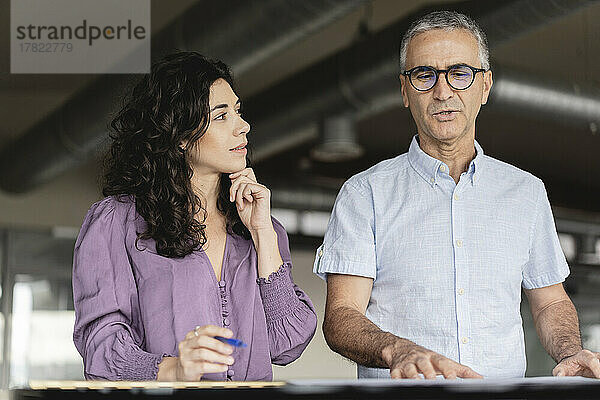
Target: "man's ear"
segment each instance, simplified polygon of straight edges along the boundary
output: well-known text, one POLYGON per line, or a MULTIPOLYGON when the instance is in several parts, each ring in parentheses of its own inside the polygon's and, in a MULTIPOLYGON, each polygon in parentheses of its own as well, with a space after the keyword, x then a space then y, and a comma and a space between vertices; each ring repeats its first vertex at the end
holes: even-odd
POLYGON ((492 70, 487 70, 489 71, 484 72, 483 79, 484 77, 483 84, 483 88, 482 99, 481 104, 483 105, 487 103, 488 99, 493 83, 492 70))
POLYGON ((407 85, 409 84, 408 79, 407 77, 401 74, 400 73, 399 80, 400 78, 401 88, 401 93, 403 100, 404 107, 409 107, 409 101, 407 93, 407 85))

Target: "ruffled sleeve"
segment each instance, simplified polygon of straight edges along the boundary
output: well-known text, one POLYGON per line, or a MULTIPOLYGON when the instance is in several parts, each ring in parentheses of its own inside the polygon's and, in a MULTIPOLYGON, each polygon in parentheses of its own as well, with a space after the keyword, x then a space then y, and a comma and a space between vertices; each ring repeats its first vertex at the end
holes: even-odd
POLYGON ((292 264, 287 233, 281 224, 273 218, 273 225, 278 237, 279 250, 284 263, 277 271, 272 273, 267 279, 259 278, 258 283, 266 317, 268 338, 272 363, 279 365, 286 365, 299 357, 315 334, 317 319, 313 304, 309 298, 292 280, 291 271, 292 264))
POLYGON ((73 268, 73 282, 74 304, 76 318, 73 337, 75 346, 83 358, 85 379, 126 380, 156 380, 159 365, 164 355, 148 353, 141 348, 144 338, 140 318, 138 298, 135 282, 125 245, 125 205, 112 198, 106 198, 92 206, 85 218, 75 245, 73 268))

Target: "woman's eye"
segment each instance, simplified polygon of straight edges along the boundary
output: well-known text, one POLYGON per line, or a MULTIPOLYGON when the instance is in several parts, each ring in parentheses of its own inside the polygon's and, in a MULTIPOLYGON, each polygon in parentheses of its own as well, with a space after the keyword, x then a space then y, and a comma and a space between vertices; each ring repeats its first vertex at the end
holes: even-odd
POLYGON ((225 120, 226 116, 227 113, 223 113, 218 115, 213 119, 218 120, 225 120))
POLYGON ((241 116, 242 115, 242 111, 243 110, 239 109, 235 111, 237 112, 236 113, 241 116))

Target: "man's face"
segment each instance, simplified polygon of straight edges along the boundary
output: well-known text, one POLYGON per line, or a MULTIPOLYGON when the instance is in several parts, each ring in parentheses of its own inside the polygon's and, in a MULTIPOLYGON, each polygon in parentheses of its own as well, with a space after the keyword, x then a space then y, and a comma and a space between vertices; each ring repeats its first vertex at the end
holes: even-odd
MULTIPOLYGON (((444 73, 440 74, 436 85, 431 89, 425 92, 419 92, 411 86, 408 77, 401 75, 403 104, 410 109, 420 136, 425 135, 434 140, 449 143, 453 143, 466 136, 474 137, 475 131, 475 120, 482 104, 486 104, 492 84, 492 73, 489 71, 484 74, 480 73, 475 74, 475 79, 472 85, 466 90, 455 90, 449 86, 444 73)), ((407 48, 406 70, 419 66, 428 66, 438 69, 446 69, 450 66, 458 64, 466 64, 477 68, 481 68, 478 52, 478 46, 476 38, 468 31, 463 29, 453 30, 433 30, 419 34, 410 41, 407 48)))

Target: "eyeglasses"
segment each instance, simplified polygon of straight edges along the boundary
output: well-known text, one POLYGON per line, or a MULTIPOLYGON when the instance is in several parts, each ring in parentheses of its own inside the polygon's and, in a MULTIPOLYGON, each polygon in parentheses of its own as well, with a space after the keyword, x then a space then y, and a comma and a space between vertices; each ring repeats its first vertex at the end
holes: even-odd
POLYGON ((440 70, 427 66, 418 66, 406 71, 401 74, 408 77, 411 84, 417 91, 427 91, 433 88, 436 84, 440 73, 445 73, 445 77, 447 82, 450 87, 456 90, 465 90, 469 88, 474 81, 477 72, 485 72, 485 69, 477 68, 464 64, 456 64, 444 70, 440 70))

